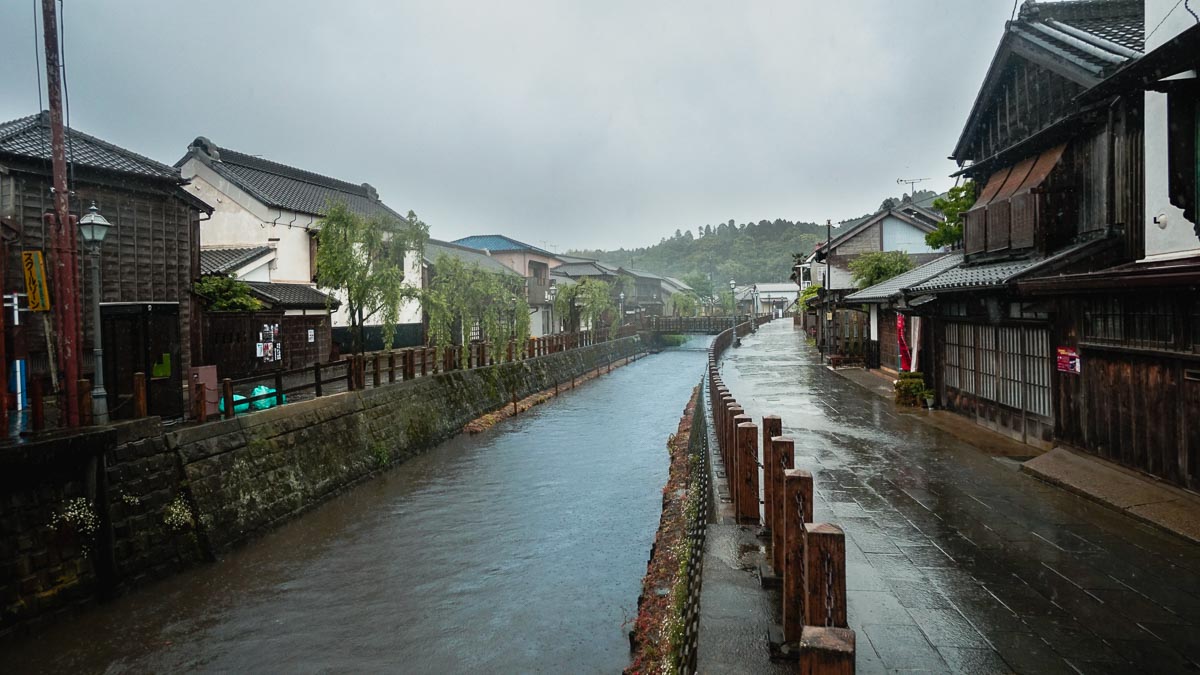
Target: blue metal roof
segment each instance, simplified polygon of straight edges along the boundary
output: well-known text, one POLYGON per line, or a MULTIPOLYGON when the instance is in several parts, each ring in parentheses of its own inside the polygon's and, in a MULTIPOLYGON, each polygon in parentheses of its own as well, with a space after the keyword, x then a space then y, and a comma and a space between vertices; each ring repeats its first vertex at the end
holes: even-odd
POLYGON ((493 234, 491 235, 477 235, 465 237, 451 242, 467 247, 494 252, 513 251, 526 251, 547 256, 554 257, 554 254, 544 250, 502 235, 493 234))

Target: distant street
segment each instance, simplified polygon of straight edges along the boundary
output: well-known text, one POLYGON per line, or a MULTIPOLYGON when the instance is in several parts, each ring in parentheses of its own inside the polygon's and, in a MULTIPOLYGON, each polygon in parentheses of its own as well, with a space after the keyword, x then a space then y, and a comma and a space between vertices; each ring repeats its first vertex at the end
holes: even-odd
MULTIPOLYGON (((743 346, 729 352, 721 367, 725 382, 755 421, 768 413, 782 416, 785 433, 796 440, 796 466, 814 473, 817 493, 815 521, 839 524, 846 531, 849 624, 856 632, 858 673, 910 670, 969 672, 1164 672, 1200 667, 1200 547, 1020 473, 1015 460, 990 456, 919 420, 920 411, 906 411, 827 370, 800 330, 778 320, 743 340, 743 346)), ((729 613, 736 596, 711 588, 707 569, 704 606, 722 605, 708 611, 708 629, 729 613)), ((736 670, 712 650, 724 643, 702 624, 700 664, 736 670)), ((745 663, 766 652, 765 623, 780 618, 759 616, 765 630, 747 626, 747 636, 764 635, 745 663)), ((706 563, 736 570, 738 559, 706 559, 706 563)), ((767 606, 778 610, 778 597, 772 595, 767 606)))

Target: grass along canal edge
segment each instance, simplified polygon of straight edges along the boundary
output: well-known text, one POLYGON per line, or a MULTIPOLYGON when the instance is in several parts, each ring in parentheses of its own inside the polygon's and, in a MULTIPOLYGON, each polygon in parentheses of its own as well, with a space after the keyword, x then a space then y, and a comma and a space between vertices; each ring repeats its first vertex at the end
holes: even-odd
POLYGON ((701 391, 697 386, 685 408, 676 433, 668 439, 667 448, 670 455, 670 467, 667 482, 663 489, 662 513, 638 601, 638 612, 629 634, 632 656, 631 664, 625 670, 626 674, 687 672, 694 668, 696 635, 699 612, 699 587, 708 497, 704 414, 700 409, 701 391))

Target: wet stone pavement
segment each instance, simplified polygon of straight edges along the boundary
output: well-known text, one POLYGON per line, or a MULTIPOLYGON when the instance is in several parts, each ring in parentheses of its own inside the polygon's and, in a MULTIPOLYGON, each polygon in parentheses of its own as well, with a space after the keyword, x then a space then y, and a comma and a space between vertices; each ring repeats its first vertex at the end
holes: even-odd
MULTIPOLYGON (((919 420, 921 411, 905 411, 829 371, 791 322, 778 321, 763 327, 728 353, 721 366, 724 381, 757 423, 764 414, 781 415, 785 433, 796 440, 796 467, 813 471, 816 489, 815 521, 836 523, 846 531, 849 624, 857 632, 857 667, 861 673, 901 671, 1071 673, 1188 672, 1200 665, 1200 547, 1020 473, 1013 459, 992 457, 919 420)), ((746 529, 725 527, 710 541, 702 606, 711 628, 737 607, 745 610, 744 641, 755 640, 745 658, 761 665, 766 651, 764 622, 779 621, 777 591, 748 595, 756 573, 746 567, 747 556, 728 554, 755 540, 746 529)), ((728 633, 707 636, 701 624, 701 670, 732 642, 728 633)))

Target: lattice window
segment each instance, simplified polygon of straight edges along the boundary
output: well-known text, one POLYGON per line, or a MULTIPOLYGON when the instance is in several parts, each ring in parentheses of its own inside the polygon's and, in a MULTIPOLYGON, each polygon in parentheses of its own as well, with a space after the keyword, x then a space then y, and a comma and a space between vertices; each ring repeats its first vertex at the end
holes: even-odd
POLYGON ((945 383, 947 387, 958 389, 960 385, 959 352, 959 324, 947 322, 944 326, 945 344, 945 383))
POLYGON ((1048 331, 1043 329, 1024 329, 1024 350, 1025 408, 1028 412, 1045 417, 1051 416, 1050 370, 1050 351, 1048 331))
POLYGON ((1175 314, 1173 300, 1168 297, 1149 297, 1127 298, 1114 297, 1090 299, 1085 306, 1084 337, 1087 341, 1139 348, 1171 349, 1175 347, 1176 338, 1174 320, 1175 314))
POLYGON ((999 331, 999 370, 998 403, 1014 408, 1020 408, 1022 404, 1022 329, 1011 327, 1001 327, 999 331))
POLYGON ((976 339, 977 327, 969 324, 960 324, 960 341, 959 354, 961 389, 965 393, 976 394, 976 339))
POLYGON ((996 400, 996 389, 997 357, 995 341, 996 337, 994 329, 990 327, 981 326, 977 328, 979 364, 979 397, 991 400, 996 400))
POLYGON ((1122 306, 1124 305, 1119 298, 1099 298, 1090 300, 1086 303, 1084 328, 1085 339, 1093 341, 1117 343, 1123 342, 1125 337, 1122 306))

